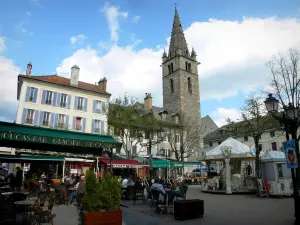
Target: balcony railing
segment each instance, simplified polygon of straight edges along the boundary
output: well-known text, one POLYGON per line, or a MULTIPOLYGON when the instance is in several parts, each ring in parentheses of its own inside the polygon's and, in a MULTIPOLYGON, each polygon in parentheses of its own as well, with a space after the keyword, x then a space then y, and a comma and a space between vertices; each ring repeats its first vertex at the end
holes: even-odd
POLYGON ((52 101, 51 100, 47 100, 46 99, 45 104, 47 104, 51 105, 52 101))
POLYGON ((61 101, 60 106, 61 107, 65 108, 66 107, 66 103, 62 103, 61 101))
POLYGON ((26 119, 26 123, 29 124, 33 124, 33 119, 26 119))
POLYGON ((58 128, 62 129, 66 128, 65 127, 64 123, 58 123, 58 128))
POLYGON ((84 107, 80 105, 78 105, 77 108, 77 110, 83 110, 84 107))
POLYGON ((82 126, 76 126, 76 130, 82 130, 82 126))
POLYGON ((32 102, 34 98, 32 97, 34 96, 30 96, 29 98, 29 102, 30 100, 32 102))
POLYGON ((43 121, 43 126, 49 126, 49 121, 43 121))
POLYGON ((101 132, 100 128, 95 128, 94 132, 97 133, 101 133, 101 132))

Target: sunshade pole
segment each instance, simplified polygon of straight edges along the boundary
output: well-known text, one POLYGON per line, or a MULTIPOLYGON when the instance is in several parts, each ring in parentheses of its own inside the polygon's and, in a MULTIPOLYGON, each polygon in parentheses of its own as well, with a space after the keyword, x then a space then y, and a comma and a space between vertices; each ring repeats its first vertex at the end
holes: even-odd
POLYGON ((100 158, 96 157, 96 173, 98 178, 99 166, 99 161, 98 163, 99 159, 100 158))
POLYGON ((64 184, 65 176, 65 159, 63 162, 63 170, 62 177, 63 177, 62 181, 64 184))

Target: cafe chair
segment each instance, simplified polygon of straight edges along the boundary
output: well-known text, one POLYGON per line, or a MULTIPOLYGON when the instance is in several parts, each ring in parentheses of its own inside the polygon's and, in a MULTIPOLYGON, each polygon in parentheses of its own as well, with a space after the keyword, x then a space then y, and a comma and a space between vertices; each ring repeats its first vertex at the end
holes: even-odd
POLYGON ((156 207, 155 208, 155 212, 159 213, 162 212, 166 212, 166 196, 163 201, 160 201, 159 197, 160 195, 160 191, 155 189, 152 189, 151 191, 152 197, 155 202, 156 207))

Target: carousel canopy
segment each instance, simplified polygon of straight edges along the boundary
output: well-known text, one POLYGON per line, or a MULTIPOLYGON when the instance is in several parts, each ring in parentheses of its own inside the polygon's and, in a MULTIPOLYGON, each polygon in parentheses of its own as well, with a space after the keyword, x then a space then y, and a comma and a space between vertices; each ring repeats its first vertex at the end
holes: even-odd
POLYGON ((229 137, 229 138, 216 147, 206 153, 206 159, 223 159, 225 158, 225 154, 227 154, 231 157, 229 158, 249 158, 253 157, 250 150, 249 146, 246 145, 236 140, 231 137, 229 137))
POLYGON ((284 152, 278 151, 268 151, 261 157, 261 161, 264 162, 284 162, 286 161, 284 152))

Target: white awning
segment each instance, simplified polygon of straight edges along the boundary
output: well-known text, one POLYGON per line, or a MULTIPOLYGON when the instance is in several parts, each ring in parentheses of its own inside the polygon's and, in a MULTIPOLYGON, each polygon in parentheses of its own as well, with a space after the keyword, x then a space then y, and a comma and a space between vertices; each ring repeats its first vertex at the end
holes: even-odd
POLYGON ((89 162, 93 163, 95 160, 80 158, 69 158, 65 157, 65 161, 78 162, 89 162))

